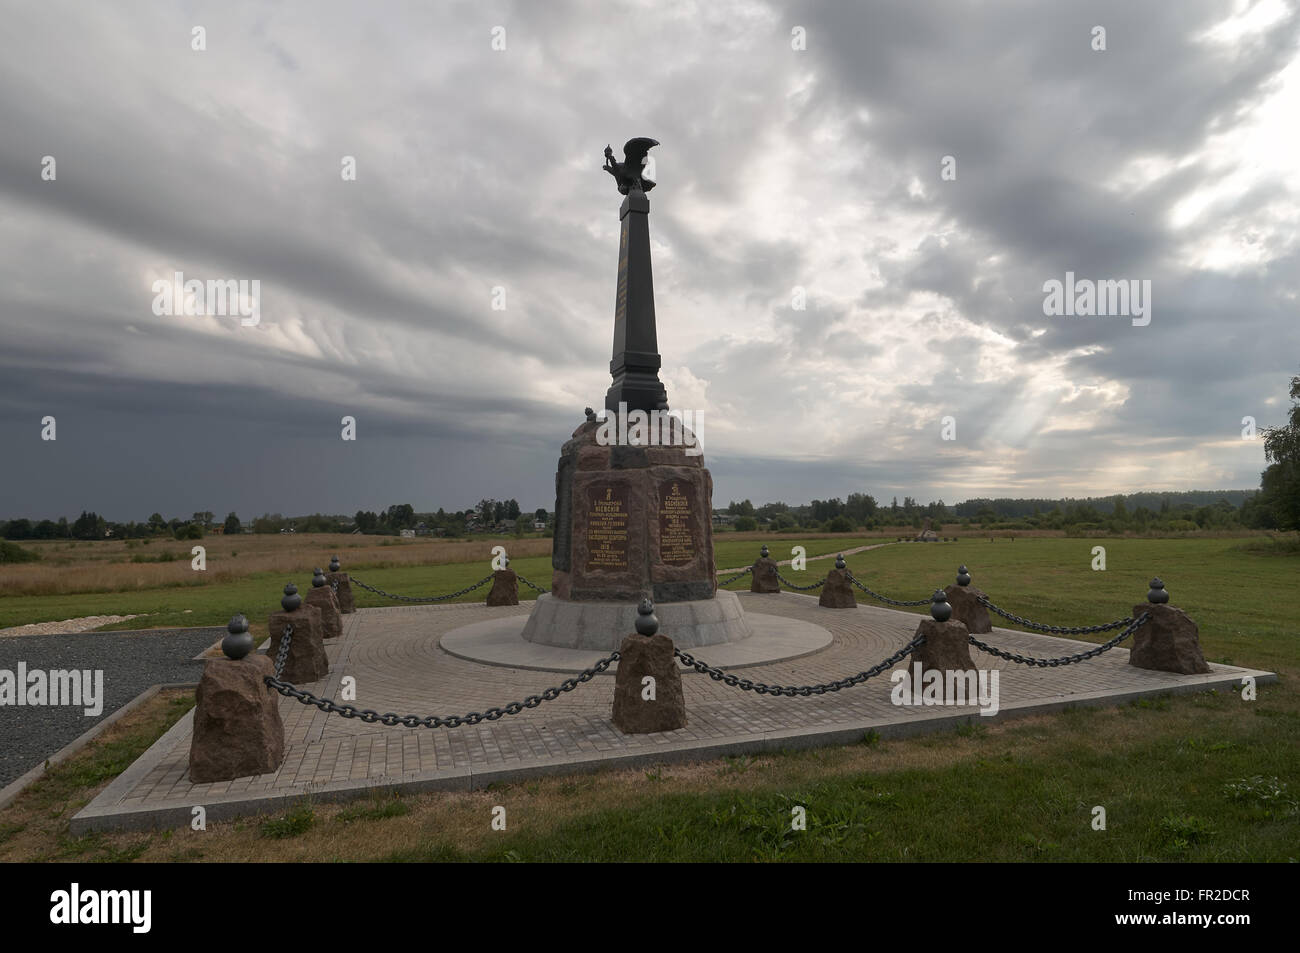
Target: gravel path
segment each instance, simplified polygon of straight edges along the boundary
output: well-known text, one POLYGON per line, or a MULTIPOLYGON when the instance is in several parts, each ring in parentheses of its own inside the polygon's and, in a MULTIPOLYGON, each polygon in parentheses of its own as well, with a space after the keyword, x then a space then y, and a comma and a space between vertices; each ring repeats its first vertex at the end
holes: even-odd
POLYGON ((142 613, 128 615, 112 615, 90 616, 64 620, 39 623, 32 623, 8 628, 0 629, 0 637, 35 635, 64 634, 85 632, 106 625, 141 617, 142 613))
POLYGON ((155 683, 198 682, 204 662, 191 659, 226 633, 223 627, 213 627, 52 635, 38 638, 0 639, 0 670, 16 673, 19 662, 24 662, 29 672, 36 670, 98 669, 103 671, 103 711, 97 716, 86 716, 82 706, 0 706, 0 788, 19 777, 155 683))
MULTIPOLYGON (((847 556, 895 544, 891 542, 887 542, 860 546, 840 551, 839 555, 847 556)), ((808 563, 821 560, 834 559, 837 553, 829 553, 821 555, 805 557, 808 563)), ((749 566, 743 566, 730 569, 717 569, 715 574, 722 575, 741 571, 749 566)), ((786 566, 792 563, 792 559, 777 560, 778 566, 786 566)))

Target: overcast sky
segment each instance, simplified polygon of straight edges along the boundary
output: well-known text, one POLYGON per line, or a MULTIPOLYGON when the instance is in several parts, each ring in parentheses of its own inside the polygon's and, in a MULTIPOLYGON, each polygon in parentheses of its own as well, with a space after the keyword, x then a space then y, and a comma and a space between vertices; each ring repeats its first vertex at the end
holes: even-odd
POLYGON ((56 518, 90 508, 117 520, 195 512, 350 512, 409 501, 417 510, 466 508, 487 495, 551 509, 558 448, 608 388, 620 200, 600 154, 636 135, 658 138, 650 219, 662 370, 671 406, 704 413, 703 443, 719 506, 732 499, 804 501, 867 491, 878 497, 1079 496, 1148 489, 1255 488, 1264 462, 1261 440, 1242 440, 1243 418, 1283 423, 1290 377, 1300 372, 1299 12, 1285 2, 941 3, 239 3, 212 3, 3 3, 0 68, 0 517, 56 518), (187 278, 260 280, 260 324, 245 327, 238 316, 155 315, 153 282, 179 271, 187 278), (1045 281, 1076 279, 1151 281, 1150 320, 1044 314, 1045 281), (342 416, 355 416, 357 440, 340 439, 342 416), (43 417, 56 417, 56 440, 41 440, 43 417), (956 440, 943 440, 943 417, 954 417, 956 440))

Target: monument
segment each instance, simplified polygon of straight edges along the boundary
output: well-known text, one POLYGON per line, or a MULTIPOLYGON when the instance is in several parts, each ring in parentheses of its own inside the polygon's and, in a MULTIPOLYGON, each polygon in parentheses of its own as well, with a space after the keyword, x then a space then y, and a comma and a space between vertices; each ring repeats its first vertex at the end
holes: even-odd
POLYGON ((739 640, 751 635, 736 595, 717 591, 712 538, 712 483, 696 437, 669 409, 665 386, 661 383, 646 193, 656 184, 642 175, 648 150, 658 142, 636 137, 625 144, 625 161, 617 163, 607 145, 604 169, 614 177, 622 201, 610 385, 605 398, 606 420, 601 422, 591 411, 562 448, 556 476, 556 524, 551 595, 543 595, 523 632, 524 640, 577 648, 615 650, 635 624, 637 603, 644 597, 652 599, 664 630, 678 645, 697 646, 739 640))
POLYGON ((656 184, 644 175, 647 152, 659 142, 647 137, 628 140, 620 163, 607 145, 604 166, 622 195, 610 383, 605 399, 606 419, 600 420, 592 408, 562 447, 557 465, 552 590, 539 596, 523 628, 508 629, 510 619, 467 626, 447 634, 439 644, 453 655, 497 664, 569 670, 590 664, 592 653, 614 652, 635 628, 642 599, 650 599, 662 633, 680 647, 725 646, 734 650, 713 657, 717 663, 752 664, 806 654, 829 645, 832 636, 824 628, 779 617, 744 613, 736 593, 718 589, 712 535, 712 480, 696 434, 684 421, 697 416, 671 414, 660 370, 649 231, 649 192, 656 184))

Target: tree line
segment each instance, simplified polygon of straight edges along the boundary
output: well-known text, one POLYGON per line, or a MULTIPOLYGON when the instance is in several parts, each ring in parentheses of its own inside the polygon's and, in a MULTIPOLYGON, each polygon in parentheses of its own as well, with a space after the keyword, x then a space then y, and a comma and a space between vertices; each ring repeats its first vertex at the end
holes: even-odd
POLYGON ((432 535, 453 537, 479 532, 500 531, 504 526, 518 533, 533 531, 535 522, 545 523, 550 529, 550 514, 543 507, 525 514, 516 500, 483 499, 476 507, 457 511, 417 512, 411 504, 395 504, 379 511, 359 511, 351 518, 340 515, 313 514, 301 517, 286 517, 278 513, 266 513, 245 524, 234 511, 218 524, 211 511, 194 512, 188 520, 179 518, 165 520, 158 512, 141 522, 112 522, 92 511, 84 511, 72 522, 67 519, 34 521, 23 518, 0 523, 0 537, 12 540, 88 540, 110 538, 134 539, 151 538, 200 539, 216 531, 218 525, 226 536, 248 532, 256 534, 303 533, 351 533, 359 530, 362 534, 397 535, 404 530, 421 530, 432 535))

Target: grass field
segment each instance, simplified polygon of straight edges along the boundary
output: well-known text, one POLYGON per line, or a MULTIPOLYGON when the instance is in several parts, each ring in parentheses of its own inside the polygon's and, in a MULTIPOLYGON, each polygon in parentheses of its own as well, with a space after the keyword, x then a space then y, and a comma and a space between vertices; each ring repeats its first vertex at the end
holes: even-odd
MULTIPOLYGON (((477 582, 490 572, 491 549, 504 545, 515 570, 539 586, 549 589, 551 539, 500 537, 458 541, 322 535, 314 536, 218 536, 195 542, 155 541, 149 546, 130 546, 120 541, 24 544, 42 554, 41 562, 0 566, 0 628, 95 615, 147 614, 148 618, 129 620, 107 628, 128 629, 171 626, 223 625, 237 611, 256 621, 275 611, 286 581, 308 588, 314 566, 325 568, 331 554, 338 554, 345 570, 386 591, 413 596, 443 595, 477 582), (206 570, 191 569, 191 547, 205 545, 206 570), (140 558, 168 557, 163 563, 133 563, 140 558)), ((763 541, 770 541, 775 558, 789 559, 791 545, 804 545, 811 556, 881 541, 859 537, 794 537, 753 534, 722 534, 715 548, 719 567, 743 566, 753 562, 763 541)), ((359 607, 396 604, 358 588, 354 591, 359 607)), ((479 589, 450 602, 482 602, 487 589, 479 589)), ((521 585, 521 598, 532 598, 536 593, 521 585)))
MULTIPOLYGON (((1277 671, 1282 679, 1245 702, 1234 691, 1170 697, 1107 709, 1080 709, 902 741, 866 737, 860 745, 515 783, 480 792, 373 798, 344 805, 305 802, 276 816, 210 824, 209 830, 68 837, 67 820, 193 703, 186 695, 159 696, 36 784, 0 815, 0 860, 78 859, 83 860, 822 860, 1293 861, 1300 857, 1300 692, 1296 692, 1300 630, 1290 600, 1300 563, 1295 553, 1232 539, 982 539, 954 543, 894 545, 848 557, 851 569, 868 585, 895 598, 918 598, 951 579, 962 562, 995 603, 1032 619, 1058 624, 1098 623, 1125 615, 1144 597, 1151 575, 1162 576, 1176 604, 1198 621, 1206 658, 1277 671), (789 831, 792 806, 807 808, 808 831, 789 831), (491 810, 500 804, 507 810, 507 831, 491 830, 491 810), (1106 547, 1106 571, 1091 570, 1095 545, 1106 547), (1106 808, 1107 830, 1092 827, 1095 806, 1106 808)), ((395 591, 445 592, 486 573, 484 562, 418 567, 395 563, 366 570, 368 580, 395 591)), ((280 577, 268 572, 186 593, 219 592, 209 608, 224 622, 232 586, 270 584, 269 609, 280 577)), ((830 539, 769 543, 781 559, 800 541, 814 556, 870 541, 830 539)), ((720 538, 720 566, 752 561, 756 540, 720 538)), ((520 557, 512 565, 541 585, 548 581, 546 558, 520 557)), ((825 574, 826 562, 782 574, 803 585, 825 574)), ((94 611, 124 611, 102 599, 94 611)))

